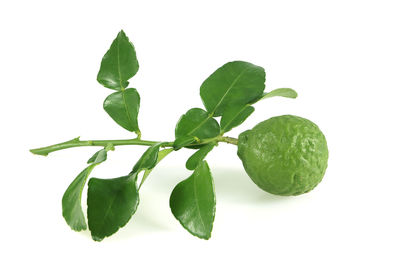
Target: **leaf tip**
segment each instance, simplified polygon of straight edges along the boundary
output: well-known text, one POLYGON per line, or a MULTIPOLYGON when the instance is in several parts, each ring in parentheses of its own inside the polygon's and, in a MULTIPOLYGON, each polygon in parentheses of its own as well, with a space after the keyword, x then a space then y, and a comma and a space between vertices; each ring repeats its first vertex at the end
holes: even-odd
MULTIPOLYGON (((79 222, 75 220, 76 221, 73 221, 65 209, 63 204, 63 206, 62 215, 66 222, 69 227, 74 231, 78 232, 87 230, 87 226, 86 222, 83 221, 79 222)), ((64 201, 65 194, 63 197, 63 203, 64 201)))
POLYGON ((291 89, 292 91, 292 98, 294 98, 294 99, 298 97, 298 94, 295 90, 291 89))
POLYGON ((209 240, 211 237, 211 232, 209 235, 199 236, 197 236, 201 239, 205 240, 209 240))
POLYGON ((105 237, 99 237, 95 235, 92 235, 92 239, 97 242, 101 242, 104 238, 105 237))
POLYGON ((84 225, 75 225, 69 224, 70 228, 74 231, 78 232, 87 230, 87 226, 86 224, 84 225))
POLYGON ((187 161, 185 167, 189 170, 194 170, 195 169, 194 165, 190 162, 187 161))

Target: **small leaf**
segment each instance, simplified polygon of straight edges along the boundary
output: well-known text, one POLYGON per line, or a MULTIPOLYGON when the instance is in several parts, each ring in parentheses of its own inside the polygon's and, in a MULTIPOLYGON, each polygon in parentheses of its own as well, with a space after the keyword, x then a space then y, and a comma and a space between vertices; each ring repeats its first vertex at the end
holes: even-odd
MULTIPOLYGON (((87 162, 92 164, 83 170, 74 180, 69 186, 65 192, 62 199, 62 206, 63 216, 68 224, 73 230, 77 231, 86 230, 87 228, 86 222, 84 216, 81 205, 81 195, 87 179, 94 167, 103 162, 107 159, 107 154, 108 149, 102 149, 95 153, 87 162)), ((70 141, 79 141, 79 137, 70 141)))
POLYGON ((140 134, 137 117, 138 117, 139 108, 140 104, 140 97, 135 88, 130 88, 125 90, 113 93, 106 98, 104 102, 103 106, 106 112, 110 115, 112 119, 116 122, 122 127, 129 131, 134 131, 138 134, 140 134))
POLYGON ((92 163, 97 164, 104 162, 107 158, 107 151, 106 149, 102 149, 98 151, 87 161, 88 164, 92 163))
POLYGON ((217 143, 211 143, 202 147, 197 151, 187 160, 186 164, 186 168, 189 170, 193 170, 202 162, 209 152, 213 149, 216 144, 217 143))
POLYGON ((176 125, 175 134, 176 139, 185 136, 189 136, 196 137, 199 139, 203 139, 210 138, 218 136, 220 132, 220 128, 218 122, 210 116, 207 112, 202 109, 198 108, 192 108, 183 115, 181 117, 176 125))
POLYGON ((158 157, 158 153, 160 148, 163 143, 157 143, 146 150, 141 157, 137 162, 133 168, 131 174, 134 173, 138 173, 142 170, 147 169, 152 169, 156 165, 158 157))
POLYGON ((278 96, 289 98, 296 98, 298 95, 296 91, 292 89, 288 88, 280 88, 276 89, 271 91, 272 92, 264 93, 260 100, 267 98, 278 96))
POLYGON ((197 140, 196 139, 196 138, 192 136, 183 136, 179 137, 174 141, 173 146, 174 149, 177 150, 190 144, 197 140))
MULTIPOLYGON (((167 148, 169 149, 164 149, 158 152, 158 154, 157 161, 155 165, 156 165, 165 157, 174 150, 171 148, 167 148)), ((143 175, 142 179, 140 183, 139 188, 140 189, 142 185, 147 178, 148 176, 154 168, 154 167, 150 169, 146 169, 143 175)))
POLYGON ((244 122, 254 111, 254 107, 253 107, 248 104, 247 104, 240 108, 237 107, 227 108, 223 114, 221 120, 221 132, 224 133, 229 131, 233 128, 238 126, 244 122))
POLYGON ((65 192, 62 199, 62 213, 67 223, 73 230, 77 231, 86 230, 87 227, 84 215, 82 210, 81 203, 81 199, 82 191, 88 177, 93 169, 97 164, 92 164, 83 170, 73 181, 69 186, 65 192))
POLYGON ((215 117, 221 116, 227 107, 232 106, 241 107, 261 97, 265 86, 265 72, 263 68, 247 62, 239 61, 235 61, 233 62, 229 62, 218 69, 205 80, 201 86, 200 93, 202 100, 209 114, 215 117))
POLYGON ((98 73, 97 79, 99 83, 108 88, 116 90, 122 90, 127 87, 129 83, 128 80, 136 74, 139 68, 139 65, 136 56, 135 48, 123 31, 121 30, 118 34, 116 38, 113 42, 110 48, 104 56, 102 60, 100 69, 98 73))
POLYGON ((200 238, 209 239, 211 235, 215 213, 215 203, 216 205, 213 180, 207 163, 204 160, 195 170, 191 176, 177 185, 172 192, 170 199, 170 207, 172 212, 176 219, 180 222, 182 226, 192 234, 200 238))
POLYGON ((139 203, 139 196, 136 184, 136 175, 129 175, 118 178, 110 179, 103 179, 93 178, 89 179, 88 197, 87 201, 88 205, 88 222, 92 237, 96 241, 100 241, 116 232, 127 223, 135 212, 139 203))

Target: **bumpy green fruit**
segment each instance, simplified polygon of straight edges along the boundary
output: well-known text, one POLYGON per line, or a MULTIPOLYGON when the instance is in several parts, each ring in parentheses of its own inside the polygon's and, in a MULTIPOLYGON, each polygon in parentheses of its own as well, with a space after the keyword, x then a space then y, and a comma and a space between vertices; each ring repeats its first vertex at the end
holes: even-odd
POLYGON ((257 186, 270 193, 278 195, 298 195, 311 191, 322 179, 327 168, 328 154, 328 150, 326 140, 323 134, 318 127, 313 122, 297 116, 287 115, 271 118, 258 124, 251 130, 245 131, 239 135, 238 146, 238 155, 242 162, 247 173, 257 186))

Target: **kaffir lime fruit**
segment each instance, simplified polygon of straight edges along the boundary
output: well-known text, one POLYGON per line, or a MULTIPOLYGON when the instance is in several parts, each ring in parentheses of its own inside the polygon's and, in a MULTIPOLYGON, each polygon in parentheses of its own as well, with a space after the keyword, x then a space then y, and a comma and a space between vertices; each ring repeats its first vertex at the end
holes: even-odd
POLYGON ((291 115, 286 115, 271 118, 260 123, 251 130, 245 131, 239 135, 238 146, 238 155, 242 162, 247 173, 257 186, 270 193, 278 195, 299 195, 310 191, 321 181, 327 168, 328 154, 328 150, 325 137, 316 124, 304 118, 291 115))

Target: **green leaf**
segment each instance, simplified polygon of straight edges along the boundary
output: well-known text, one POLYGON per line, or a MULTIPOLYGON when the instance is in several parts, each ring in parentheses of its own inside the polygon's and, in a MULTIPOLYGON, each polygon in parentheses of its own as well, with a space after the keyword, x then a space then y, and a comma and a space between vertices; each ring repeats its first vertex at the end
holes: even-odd
POLYGON ((121 30, 118 34, 116 38, 113 42, 110 48, 104 56, 102 60, 100 69, 98 73, 97 80, 99 83, 108 88, 116 90, 122 90, 127 87, 129 83, 128 80, 134 76, 138 72, 139 66, 136 56, 135 48, 123 31, 121 30))
POLYGON ((88 214, 89 228, 92 234, 92 238, 97 241, 101 241, 103 238, 111 235, 126 224, 135 212, 139 203, 138 189, 136 183, 139 173, 143 170, 152 170, 158 161, 159 149, 163 143, 157 143, 146 150, 133 168, 132 172, 128 176, 112 179, 105 179, 91 178, 89 182, 88 197, 88 214))
POLYGON ((297 98, 297 93, 293 89, 287 88, 280 88, 272 91, 268 93, 264 93, 258 100, 252 102, 241 107, 235 105, 227 107, 222 115, 221 122, 221 132, 224 133, 229 131, 233 128, 238 126, 244 122, 255 110, 251 105, 265 98, 273 97, 278 96, 292 98, 297 98))
POLYGON ((186 136, 191 136, 200 139, 212 138, 218 136, 220 132, 220 128, 218 122, 209 115, 205 110, 198 108, 192 108, 183 115, 182 115, 177 124, 175 130, 175 135, 176 139, 186 136))
POLYGON ((180 222, 182 226, 192 234, 200 238, 209 239, 211 235, 215 213, 215 206, 216 202, 215 197, 213 180, 207 163, 204 160, 195 170, 191 176, 177 185, 172 192, 170 199, 170 207, 172 212, 176 219, 180 222))
POLYGON ((81 197, 84 186, 88 177, 93 169, 97 164, 92 164, 83 170, 73 181, 69 186, 65 192, 62 199, 62 212, 63 216, 67 223, 73 230, 77 231, 86 230, 87 227, 84 215, 82 210, 81 203, 81 197))
POLYGON ((115 122, 119 124, 122 127, 129 131, 135 131, 140 136, 140 131, 138 125, 138 121, 137 119, 139 110, 140 102, 140 97, 137 91, 133 87, 128 89, 110 94, 105 100, 103 106, 105 110, 115 122))
POLYGON ((177 150, 190 144, 197 140, 196 139, 196 138, 192 136, 180 136, 174 141, 173 146, 174 149, 177 150))
POLYGON ((146 150, 141 157, 137 162, 133 168, 131 174, 135 173, 139 173, 141 171, 146 169, 150 169, 154 168, 157 162, 159 149, 163 143, 157 143, 146 150))
POLYGON ((248 104, 247 104, 240 108, 235 106, 226 109, 222 116, 221 121, 221 132, 224 133, 229 131, 233 128, 238 126, 244 122, 254 111, 254 107, 253 107, 248 104))
POLYGON ((88 197, 87 201, 88 207, 88 222, 92 237, 96 241, 100 241, 116 232, 127 223, 135 212, 139 203, 139 196, 136 184, 136 175, 129 175, 118 178, 110 179, 104 179, 92 178, 89 180, 88 197))
MULTIPOLYGON (((111 147, 107 147, 96 152, 87 162, 92 164, 84 169, 73 181, 69 186, 65 192, 62 199, 62 206, 63 216, 68 224, 73 230, 77 231, 86 230, 87 228, 86 222, 84 216, 81 205, 81 200, 82 192, 88 177, 92 171, 94 167, 103 162, 107 159, 107 152, 111 147)), ((80 140, 77 138, 73 140, 80 140)))
MULTIPOLYGON (((155 165, 156 165, 165 157, 174 150, 171 148, 167 148, 169 149, 164 149, 158 152, 158 154, 157 161, 155 165)), ((150 169, 146 169, 143 175, 142 179, 140 183, 139 188, 140 189, 142 185, 147 178, 148 176, 154 168, 154 167, 150 169)))
POLYGON ((98 151, 87 161, 88 164, 92 163, 97 164, 104 162, 107 158, 107 151, 106 149, 102 149, 98 151))
POLYGON ((217 144, 215 143, 211 143, 202 147, 197 151, 187 160, 186 164, 186 168, 190 170, 194 170, 204 159, 207 155, 214 147, 217 144))
POLYGON ((241 107, 257 99, 259 99, 263 92, 265 85, 265 72, 263 68, 247 62, 239 61, 232 62, 229 62, 218 69, 201 84, 200 93, 202 100, 209 114, 215 117, 221 116, 228 106, 234 106, 241 107))
POLYGON ((262 96, 260 100, 267 98, 278 96, 283 97, 292 98, 296 98, 298 95, 296 91, 290 88, 280 88, 276 89, 271 91, 272 92, 264 93, 262 96))

